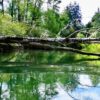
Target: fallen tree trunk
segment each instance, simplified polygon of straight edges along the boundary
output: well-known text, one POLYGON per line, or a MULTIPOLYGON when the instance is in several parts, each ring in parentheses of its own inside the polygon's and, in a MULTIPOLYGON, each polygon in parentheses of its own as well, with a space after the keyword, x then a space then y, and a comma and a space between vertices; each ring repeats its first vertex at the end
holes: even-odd
POLYGON ((73 48, 67 47, 62 47, 56 46, 45 44, 38 43, 34 42, 31 43, 27 45, 28 44, 24 45, 25 50, 26 49, 28 49, 37 50, 35 49, 42 50, 46 50, 50 51, 48 50, 62 51, 66 51, 75 53, 84 55, 93 56, 100 56, 100 54, 94 53, 90 53, 78 50, 73 48))
POLYGON ((100 43, 100 38, 44 38, 46 39, 42 38, 30 37, 10 37, 0 36, 0 43, 26 43, 33 42, 46 43, 60 43, 58 42, 63 43, 67 43, 65 44, 70 43, 100 43))
MULTIPOLYGON (((94 53, 90 53, 78 50, 79 49, 75 49, 70 47, 62 46, 64 47, 54 45, 55 43, 59 43, 63 44, 66 43, 64 44, 71 43, 85 43, 96 42, 100 42, 100 38, 48 38, 44 39, 32 37, 6 37, 2 36, 1 35, 0 40, 1 45, 2 43, 10 45, 11 44, 11 47, 14 47, 14 45, 12 45, 12 43, 22 44, 17 46, 22 46, 23 48, 28 49, 37 50, 35 49, 42 50, 50 50, 63 51, 67 51, 79 54, 85 55, 100 56, 100 54, 94 53)), ((4 47, 3 47, 1 51, 4 51, 2 50, 6 48, 4 47)))
POLYGON ((96 53, 90 53, 86 52, 76 49, 69 47, 64 47, 52 45, 39 43, 36 42, 32 42, 28 44, 24 44, 20 46, 21 45, 16 46, 12 45, 9 44, 7 47, 3 45, 3 47, 0 47, 0 52, 9 52, 13 50, 21 49, 21 48, 25 50, 45 50, 50 51, 54 50, 57 51, 61 51, 68 52, 66 51, 71 52, 84 55, 92 56, 96 56, 100 57, 100 54, 96 53))

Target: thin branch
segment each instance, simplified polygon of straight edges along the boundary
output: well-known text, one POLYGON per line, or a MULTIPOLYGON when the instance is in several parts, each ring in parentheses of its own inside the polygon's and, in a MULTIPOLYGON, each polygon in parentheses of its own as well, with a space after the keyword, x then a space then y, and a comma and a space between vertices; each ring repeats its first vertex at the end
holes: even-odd
POLYGON ((76 82, 82 86, 89 87, 96 87, 100 88, 100 86, 93 86, 85 84, 80 83, 79 81, 74 79, 76 82))
MULTIPOLYGON (((85 30, 89 30, 91 28, 83 28, 79 30, 77 30, 69 35, 69 36, 66 37, 69 38, 73 35, 78 34, 76 33, 83 32, 85 30)), ((96 29, 96 31, 100 30, 100 27, 94 27, 91 29, 96 29)), ((91 32, 86 32, 89 34, 91 32)), ((89 38, 89 37, 88 36, 88 38, 89 38)))
POLYGON ((67 91, 67 94, 74 100, 80 100, 78 99, 73 96, 67 91))
MULTIPOLYGON (((91 28, 82 28, 82 29, 74 31, 74 32, 67 36, 67 38, 69 38, 74 35, 80 32, 83 32, 85 30, 89 30, 91 28)), ((68 25, 66 26, 62 29, 59 31, 57 36, 59 36, 63 30, 68 29, 66 28, 70 25, 68 25)), ((96 30, 100 29, 100 27, 92 27, 92 29, 96 29, 96 30)), ((89 34, 91 32, 86 32, 89 34)))
POLYGON ((97 33, 95 33, 95 32, 99 32, 100 30, 100 28, 96 29, 98 30, 94 30, 96 31, 88 37, 89 38, 90 38, 97 33))
POLYGON ((68 26, 66 26, 59 31, 56 37, 60 36, 62 31, 68 28, 69 24, 66 25, 68 26))

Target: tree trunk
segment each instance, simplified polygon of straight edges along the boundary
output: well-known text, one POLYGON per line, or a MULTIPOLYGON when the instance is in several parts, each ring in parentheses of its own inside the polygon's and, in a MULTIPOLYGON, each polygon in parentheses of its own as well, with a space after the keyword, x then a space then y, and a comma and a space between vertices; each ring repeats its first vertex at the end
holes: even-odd
POLYGON ((51 44, 55 43, 59 43, 63 44, 66 43, 64 44, 73 43, 88 43, 86 44, 91 43, 100 43, 100 38, 44 38, 30 37, 14 37, 4 36, 0 36, 0 43, 26 43, 33 42, 44 43, 48 43, 46 44, 50 43, 48 44, 53 43, 51 44))
POLYGON ((85 43, 96 42, 100 43, 100 38, 90 38, 92 39, 88 38, 79 38, 81 39, 77 38, 50 38, 44 39, 32 37, 6 37, 2 36, 1 35, 0 40, 1 45, 2 43, 6 44, 10 43, 8 44, 12 43, 10 44, 14 43, 13 44, 15 43, 20 44, 23 48, 24 46, 24 49, 40 50, 49 50, 47 51, 51 50, 60 51, 65 51, 63 52, 67 51, 80 54, 85 55, 100 56, 100 54, 93 53, 83 52, 85 51, 80 51, 80 50, 68 47, 67 47, 62 44, 66 43, 64 44, 71 43, 85 43), (59 45, 56 45, 56 43, 60 44, 59 43, 63 45, 64 46, 59 45))
POLYGON ((85 55, 91 56, 89 55, 94 56, 100 56, 100 54, 94 53, 90 53, 78 50, 73 48, 67 47, 54 46, 52 45, 44 44, 33 42, 34 43, 24 44, 24 48, 26 49, 39 50, 45 50, 49 51, 53 50, 58 51, 62 51, 66 52, 66 51, 75 53, 85 55))
POLYGON ((4 0, 1 1, 2 11, 3 16, 4 14, 4 0))
POLYGON ((14 1, 12 0, 11 6, 11 10, 12 22, 14 18, 13 19, 14 15, 14 1))

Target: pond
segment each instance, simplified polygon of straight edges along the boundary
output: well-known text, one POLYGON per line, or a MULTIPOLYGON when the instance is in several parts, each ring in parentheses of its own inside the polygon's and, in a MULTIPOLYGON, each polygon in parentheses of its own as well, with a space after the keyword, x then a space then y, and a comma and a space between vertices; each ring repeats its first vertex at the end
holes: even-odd
POLYGON ((83 56, 85 57, 80 57, 80 55, 76 55, 71 53, 57 52, 53 52, 33 51, 25 51, 21 50, 23 51, 19 51, 11 53, 1 53, 0 56, 0 100, 100 100, 100 73, 100 64, 99 58, 94 58, 83 56))

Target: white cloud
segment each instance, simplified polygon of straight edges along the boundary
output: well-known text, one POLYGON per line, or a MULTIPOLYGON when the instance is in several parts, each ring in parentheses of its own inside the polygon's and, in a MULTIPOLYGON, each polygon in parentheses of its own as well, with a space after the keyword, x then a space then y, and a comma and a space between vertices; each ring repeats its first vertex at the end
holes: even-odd
MULTIPOLYGON (((86 87, 88 88, 84 87, 77 87, 77 88, 72 91, 74 92, 70 92, 70 96, 66 91, 68 90, 65 90, 62 84, 58 83, 57 84, 57 89, 56 89, 58 93, 56 96, 52 97, 52 99, 50 100, 73 100, 73 98, 71 97, 73 97, 80 100, 100 100, 99 97, 100 99, 100 88, 96 87, 86 87)), ((84 84, 91 84, 91 82, 89 81, 84 82, 86 83, 84 84)), ((83 78, 87 78, 86 80, 88 80, 88 79, 88 77, 86 76, 83 78)), ((80 76, 82 77, 84 76, 80 76)))
POLYGON ((88 89, 82 88, 76 88, 75 92, 74 90, 72 94, 74 97, 79 97, 76 99, 83 100, 99 100, 100 96, 100 89, 96 87, 92 87, 90 88, 86 88, 88 89))
POLYGON ((79 79, 80 83, 84 84, 82 85, 87 85, 92 86, 92 83, 90 77, 87 75, 82 74, 82 75, 79 76, 79 79))

